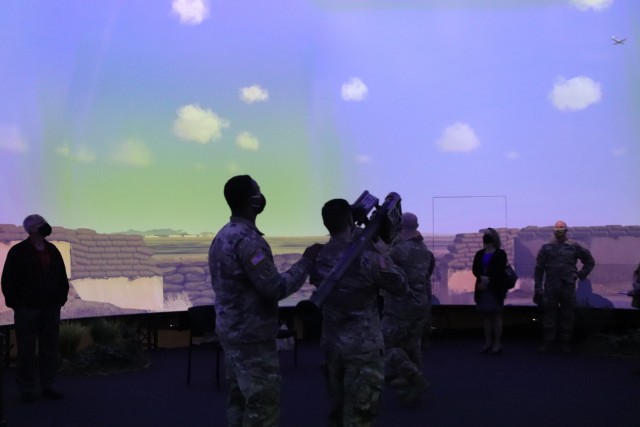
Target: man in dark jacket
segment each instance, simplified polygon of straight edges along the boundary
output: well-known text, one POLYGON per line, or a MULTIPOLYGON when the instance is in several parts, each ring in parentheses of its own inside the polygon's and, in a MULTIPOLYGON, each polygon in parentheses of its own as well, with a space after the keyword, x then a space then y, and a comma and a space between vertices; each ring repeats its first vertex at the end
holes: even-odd
POLYGON ((12 247, 8 252, 2 275, 2 289, 6 305, 14 310, 14 322, 17 345, 17 357, 18 361, 17 382, 22 402, 32 402, 36 398, 36 365, 39 370, 39 377, 43 396, 54 399, 64 398, 63 394, 53 388, 57 372, 59 348, 58 344, 61 307, 66 303, 69 289, 69 284, 62 255, 56 247, 45 239, 51 234, 52 228, 41 215, 31 215, 24 219, 23 225, 28 234, 28 238, 12 247), (38 359, 36 364, 36 342, 38 350, 38 359))

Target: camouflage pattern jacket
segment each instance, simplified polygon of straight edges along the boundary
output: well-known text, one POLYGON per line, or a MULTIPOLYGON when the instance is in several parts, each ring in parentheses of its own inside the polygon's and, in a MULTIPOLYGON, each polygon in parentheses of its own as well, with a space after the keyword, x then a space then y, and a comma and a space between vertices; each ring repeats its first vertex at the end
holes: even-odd
POLYGON ((279 273, 274 263, 271 248, 255 225, 243 218, 231 217, 230 221, 218 232, 209 249, 209 265, 215 298, 216 318, 216 331, 222 343, 228 345, 248 344, 275 340, 278 330, 278 301, 297 291, 304 284, 312 262, 303 258, 298 261, 287 272, 279 273))
POLYGON ((596 265, 594 259, 589 251, 578 243, 571 240, 559 241, 555 238, 543 245, 537 254, 535 271, 534 275, 535 285, 535 291, 539 293, 543 291, 543 280, 544 282, 544 287, 555 287, 560 286, 564 283, 575 285, 577 279, 584 280, 596 265), (582 264, 582 268, 578 272, 577 265, 578 259, 582 264))
MULTIPOLYGON (((323 319, 321 344, 325 349, 343 354, 353 354, 384 349, 384 345, 380 327, 380 317, 377 304, 377 298, 381 289, 396 293, 404 293, 407 288, 404 274, 387 255, 382 255, 370 246, 354 261, 324 302, 322 308, 323 319)), ((319 253, 309 281, 317 287, 340 260, 351 242, 332 237, 319 253)))
POLYGON ((431 276, 435 267, 435 260, 433 254, 424 243, 422 235, 411 238, 398 240, 389 250, 389 255, 395 264, 405 272, 408 286, 408 292, 401 295, 395 295, 384 291, 384 314, 407 319, 417 318, 426 316, 431 298, 431 276))

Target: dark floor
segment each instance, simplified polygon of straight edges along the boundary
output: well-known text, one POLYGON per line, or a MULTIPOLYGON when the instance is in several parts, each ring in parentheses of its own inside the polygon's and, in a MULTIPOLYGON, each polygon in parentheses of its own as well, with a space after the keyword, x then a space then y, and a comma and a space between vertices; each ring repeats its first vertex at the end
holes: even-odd
MULTIPOLYGON (((433 385, 418 406, 408 407, 401 404, 390 388, 386 390, 377 426, 457 426, 528 427, 578 426, 639 427, 640 421, 637 410, 640 399, 640 375, 630 373, 638 366, 638 359, 577 354, 566 355, 558 353, 539 355, 534 352, 538 344, 534 339, 507 340, 503 354, 495 356, 479 354, 481 339, 474 335, 436 337, 430 350, 424 352, 425 373, 433 385)), ((19 403, 15 385, 15 368, 4 371, 5 417, 8 426, 109 426, 225 426, 225 410, 226 386, 215 389, 213 353, 200 352, 194 357, 192 385, 186 386, 186 348, 148 351, 152 366, 139 372, 101 376, 61 375, 58 386, 67 396, 61 401, 39 399, 31 404, 19 403)), ((293 367, 293 354, 289 350, 281 353, 283 383, 281 425, 285 427, 313 427, 326 425, 328 402, 320 369, 321 355, 317 343, 301 343, 298 367, 293 367)))

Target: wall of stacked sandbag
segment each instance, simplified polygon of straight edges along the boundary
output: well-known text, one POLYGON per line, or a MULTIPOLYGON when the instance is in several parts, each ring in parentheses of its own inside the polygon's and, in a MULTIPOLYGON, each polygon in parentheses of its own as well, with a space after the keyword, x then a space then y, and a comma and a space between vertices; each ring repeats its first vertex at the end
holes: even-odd
MULTIPOLYGON (((611 225, 607 226, 577 227, 570 228, 569 238, 578 242, 590 250, 596 261, 596 267, 590 277, 592 281, 602 283, 628 281, 632 272, 640 262, 640 226, 628 226, 611 225)), ((498 229, 502 238, 503 247, 507 252, 510 261, 521 277, 533 277, 536 257, 541 246, 552 238, 553 232, 553 227, 543 227, 530 226, 520 229, 498 229)), ((449 246, 449 253, 444 255, 439 261, 446 263, 448 269, 453 271, 471 270, 474 253, 482 247, 482 232, 476 233, 464 233, 456 235, 453 244, 449 246)))
MULTIPOLYGON (((79 229, 73 230, 60 227, 53 227, 53 231, 48 240, 53 241, 68 242, 70 246, 70 279, 126 277, 130 278, 160 276, 161 272, 156 266, 152 258, 153 252, 145 243, 142 236, 119 234, 101 234, 89 229, 79 229)), ((2 224, 0 228, 0 242, 20 241, 26 239, 27 235, 22 226, 2 224)))
MULTIPOLYGON (((628 226, 611 225, 607 226, 578 227, 570 228, 569 238, 577 241, 590 250, 596 262, 596 267, 589 277, 591 281, 598 283, 629 282, 633 271, 640 262, 640 226, 628 226)), ((536 255, 541 246, 550 240, 553 232, 553 227, 526 227, 519 232, 515 244, 515 256, 520 275, 526 277, 533 277, 536 255)))
MULTIPOLYGON (((162 272, 164 287, 165 300, 178 300, 183 298, 185 294, 188 296, 191 305, 199 305, 212 304, 215 296, 211 283, 210 271, 207 261, 191 261, 169 262, 159 261, 156 265, 158 269, 162 272)), ((300 259, 301 254, 281 254, 279 255, 274 255, 274 261, 279 271, 282 272, 290 268, 294 263, 300 259)))
MULTIPOLYGON (((153 250, 146 245, 142 236, 118 234, 101 234, 89 229, 73 230, 55 226, 49 240, 69 243, 71 279, 93 279, 162 277, 165 299, 188 297, 192 305, 211 304, 214 298, 208 266, 206 260, 187 262, 158 262, 152 258, 153 250)), ((592 281, 600 283, 627 281, 640 260, 640 226, 611 226, 574 227, 570 229, 570 238, 578 241, 590 250, 596 260, 597 266, 590 277, 592 281)), ((522 278, 533 276, 536 255, 540 247, 552 237, 553 227, 540 227, 530 226, 522 229, 498 229, 510 261, 522 278)), ((475 252, 482 247, 482 232, 457 234, 444 255, 438 257, 438 266, 441 277, 442 287, 446 288, 447 272, 470 270, 475 252)), ((24 240, 27 236, 21 226, 1 224, 0 229, 0 244, 24 240)), ((299 259, 300 254, 285 254, 273 256, 278 269, 283 272, 299 259)))
MULTIPOLYGON (((480 231, 476 233, 461 233, 456 235, 452 244, 448 246, 449 252, 443 256, 442 261, 446 262, 449 269, 456 271, 459 270, 467 270, 471 269, 475 253, 483 247, 482 239, 483 233, 480 231)), ((502 228, 496 229, 499 233, 501 238, 502 248, 507 252, 508 258, 511 262, 514 258, 514 242, 520 230, 515 228, 510 229, 502 228)))

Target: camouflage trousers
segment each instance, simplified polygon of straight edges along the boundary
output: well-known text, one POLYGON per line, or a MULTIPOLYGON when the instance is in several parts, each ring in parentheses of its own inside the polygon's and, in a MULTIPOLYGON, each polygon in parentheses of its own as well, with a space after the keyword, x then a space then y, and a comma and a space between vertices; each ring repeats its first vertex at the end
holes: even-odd
POLYGON ((386 378, 393 378, 399 377, 410 378, 417 374, 422 376, 422 361, 421 342, 425 325, 427 321, 426 317, 411 319, 402 319, 392 316, 384 315, 381 326, 385 344, 386 362, 386 378))
POLYGON ((426 337, 428 338, 431 333, 431 329, 433 325, 431 310, 432 306, 432 299, 431 292, 429 292, 428 303, 428 305, 425 316, 422 331, 422 337, 426 337))
POLYGON ((384 385, 384 361, 382 349, 369 352, 354 354, 341 354, 329 351, 326 353, 327 365, 327 378, 328 390, 332 403, 332 407, 329 420, 329 427, 357 427, 374 426, 384 385))
POLYGON ((573 283, 558 283, 553 286, 546 286, 544 290, 543 307, 543 338, 545 342, 554 341, 556 338, 561 341, 566 342, 570 341, 573 329, 575 315, 576 299, 576 289, 573 283))
POLYGON ((280 393, 281 379, 279 365, 279 359, 275 342, 269 342, 238 346, 225 346, 224 350, 226 370, 226 376, 229 386, 229 391, 227 403, 227 415, 229 427, 265 427, 278 426, 280 413, 280 393))

